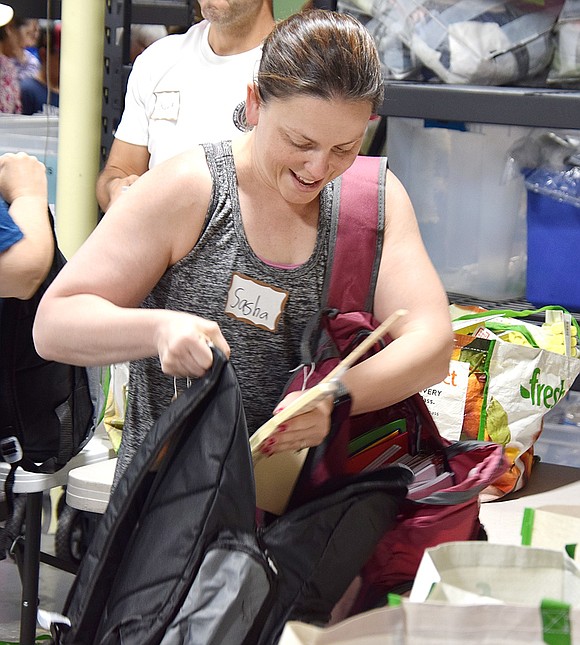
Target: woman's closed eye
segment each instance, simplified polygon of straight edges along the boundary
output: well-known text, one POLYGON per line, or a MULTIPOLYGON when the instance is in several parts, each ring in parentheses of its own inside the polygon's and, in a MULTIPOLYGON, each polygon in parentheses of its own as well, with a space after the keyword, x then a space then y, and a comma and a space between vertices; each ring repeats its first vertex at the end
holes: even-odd
POLYGON ((333 150, 336 154, 343 155, 347 155, 353 151, 354 147, 354 145, 349 145, 351 146, 338 146, 333 148, 333 150))
POLYGON ((312 150, 314 147, 312 143, 310 142, 299 143, 297 142, 291 142, 293 146, 299 150, 304 151, 312 150))

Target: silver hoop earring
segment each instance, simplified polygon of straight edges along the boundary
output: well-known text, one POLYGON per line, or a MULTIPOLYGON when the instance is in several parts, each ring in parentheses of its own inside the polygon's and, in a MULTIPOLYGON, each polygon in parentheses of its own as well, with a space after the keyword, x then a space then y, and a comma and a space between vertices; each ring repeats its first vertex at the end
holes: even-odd
POLYGON ((249 125, 247 121, 246 109, 246 105, 245 101, 240 102, 234 110, 233 117, 233 121, 235 126, 241 131, 245 133, 251 131, 253 128, 253 126, 249 125))

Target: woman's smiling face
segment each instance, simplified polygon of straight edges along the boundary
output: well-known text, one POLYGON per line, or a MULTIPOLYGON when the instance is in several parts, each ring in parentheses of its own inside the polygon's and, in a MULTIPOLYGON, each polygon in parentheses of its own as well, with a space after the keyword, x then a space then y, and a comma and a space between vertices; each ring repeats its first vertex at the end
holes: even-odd
POLYGON ((307 95, 299 95, 281 100, 271 99, 265 104, 260 104, 255 92, 251 89, 248 96, 247 110, 248 122, 254 126, 254 163, 261 177, 271 188, 279 191, 289 203, 307 203, 315 199, 326 184, 344 172, 353 162, 359 151, 371 113, 371 104, 366 101, 348 101, 341 99, 328 100, 307 95))

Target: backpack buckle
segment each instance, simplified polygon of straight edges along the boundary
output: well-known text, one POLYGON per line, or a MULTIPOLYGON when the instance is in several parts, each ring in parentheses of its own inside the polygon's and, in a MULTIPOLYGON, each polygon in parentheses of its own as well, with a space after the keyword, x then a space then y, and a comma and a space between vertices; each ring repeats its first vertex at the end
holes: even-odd
POLYGON ((17 437, 13 436, 0 439, 0 455, 4 461, 11 464, 20 462, 23 457, 23 451, 20 443, 17 437))

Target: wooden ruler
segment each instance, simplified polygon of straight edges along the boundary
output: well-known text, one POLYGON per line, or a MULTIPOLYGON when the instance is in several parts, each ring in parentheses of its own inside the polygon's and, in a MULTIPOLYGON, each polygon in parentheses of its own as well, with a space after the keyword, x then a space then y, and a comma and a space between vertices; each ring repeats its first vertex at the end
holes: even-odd
POLYGON ((278 452, 266 458, 260 450, 262 443, 272 435, 279 426, 291 418, 312 409, 319 400, 335 395, 338 382, 341 376, 378 342, 388 331, 397 320, 408 313, 401 309, 396 311, 376 328, 325 377, 315 386, 305 391, 285 408, 262 425, 250 438, 250 445, 253 459, 257 501, 257 506, 262 509, 279 515, 284 512, 307 454, 307 450, 278 452))

